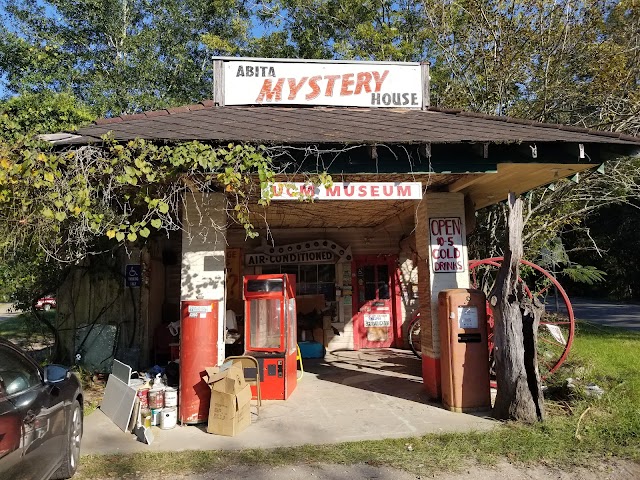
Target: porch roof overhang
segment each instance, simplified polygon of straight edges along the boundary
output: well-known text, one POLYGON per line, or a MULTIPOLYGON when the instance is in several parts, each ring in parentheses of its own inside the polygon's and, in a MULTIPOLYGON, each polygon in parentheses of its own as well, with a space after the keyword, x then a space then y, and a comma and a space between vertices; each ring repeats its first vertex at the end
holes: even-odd
MULTIPOLYGON (((244 107, 217 106, 210 100, 198 104, 98 120, 93 125, 82 128, 74 135, 51 136, 48 140, 58 146, 76 146, 100 142, 107 133, 119 142, 139 138, 165 143, 175 143, 194 140, 216 144, 239 143, 262 144, 274 148, 290 149, 288 158, 295 160, 297 172, 327 170, 337 181, 420 181, 432 191, 463 192, 479 208, 501 201, 511 190, 519 194, 596 166, 607 160, 640 155, 640 138, 614 132, 609 132, 438 108, 422 110, 377 108, 248 106, 244 107), (316 156, 307 159, 308 147, 313 147, 316 156), (323 156, 331 159, 325 163, 323 156)), ((269 221, 270 227, 306 227, 377 226, 393 220, 401 212, 411 212, 412 201, 358 201, 358 215, 336 214, 353 204, 332 201, 309 204, 275 202, 258 216, 269 221)))

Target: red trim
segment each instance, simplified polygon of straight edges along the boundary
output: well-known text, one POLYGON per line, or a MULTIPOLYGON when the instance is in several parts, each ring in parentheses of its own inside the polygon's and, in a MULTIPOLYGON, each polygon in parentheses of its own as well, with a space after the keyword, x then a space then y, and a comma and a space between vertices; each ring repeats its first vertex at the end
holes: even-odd
POLYGON ((422 367, 423 383, 428 395, 431 399, 440 399, 442 395, 440 359, 432 358, 423 354, 422 359, 422 367))
POLYGON ((403 335, 403 326, 405 319, 402 315, 402 304, 403 300, 401 279, 402 279, 401 271, 397 256, 394 256, 394 261, 392 266, 390 266, 394 272, 394 281, 395 285, 394 289, 393 302, 395 332, 395 337, 393 346, 396 348, 405 348, 405 343, 403 335))

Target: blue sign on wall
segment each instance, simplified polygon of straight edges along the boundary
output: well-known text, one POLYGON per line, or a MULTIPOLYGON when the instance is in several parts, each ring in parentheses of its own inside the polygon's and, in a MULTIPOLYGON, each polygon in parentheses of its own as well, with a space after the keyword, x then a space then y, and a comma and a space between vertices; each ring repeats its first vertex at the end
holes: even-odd
POLYGON ((141 264, 127 264, 125 271, 125 287, 141 287, 141 264))

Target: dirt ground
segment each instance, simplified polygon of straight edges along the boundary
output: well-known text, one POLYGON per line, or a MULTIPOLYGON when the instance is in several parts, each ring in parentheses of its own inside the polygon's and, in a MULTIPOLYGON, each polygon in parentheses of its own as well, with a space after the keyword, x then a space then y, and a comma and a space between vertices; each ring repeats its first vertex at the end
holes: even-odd
POLYGON ((368 479, 383 480, 412 480, 436 478, 440 480, 470 480, 474 479, 511 480, 634 480, 640 479, 640 464, 626 461, 613 460, 587 468, 579 467, 564 471, 547 465, 522 466, 503 462, 491 467, 478 466, 468 467, 454 473, 428 473, 417 475, 386 467, 377 467, 363 464, 349 465, 322 464, 318 465, 294 465, 279 467, 235 466, 202 474, 180 475, 145 475, 142 471, 122 478, 165 480, 173 479, 184 480, 298 480, 302 479, 335 480, 368 479))

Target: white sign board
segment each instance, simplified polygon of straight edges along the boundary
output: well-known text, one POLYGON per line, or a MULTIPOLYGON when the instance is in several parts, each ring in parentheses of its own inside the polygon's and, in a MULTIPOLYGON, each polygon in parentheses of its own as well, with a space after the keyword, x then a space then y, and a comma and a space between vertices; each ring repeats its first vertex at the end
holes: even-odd
POLYGON ((391 325, 390 314, 364 314, 364 324, 365 328, 378 327, 388 327, 391 325))
POLYGON ((212 312, 212 305, 189 305, 188 308, 188 312, 191 313, 208 313, 212 312))
POLYGON ((447 218, 433 218, 429 219, 430 242, 430 252, 432 269, 434 273, 461 272, 465 271, 463 252, 462 219, 458 217, 451 217, 447 218))
POLYGON ((255 61, 228 61, 224 63, 224 105, 247 105, 260 104, 283 105, 324 105, 337 106, 422 108, 422 78, 420 65, 416 63, 347 63, 255 61))
POLYGON ((478 316, 477 307, 473 306, 458 306, 458 327, 461 329, 478 328, 478 316))
MULTIPOLYGON (((311 198, 315 200, 418 200, 422 198, 422 186, 420 182, 334 182, 331 187, 317 186, 306 183, 283 183, 274 183, 269 186, 271 200, 297 200, 301 198, 311 198)), ((267 196, 264 191, 263 197, 267 196)))
POLYGON ((333 253, 329 251, 306 251, 308 252, 275 253, 271 254, 261 253, 245 255, 245 266, 249 267, 261 265, 296 264, 307 264, 312 263, 325 264, 336 263, 337 259, 333 253))

